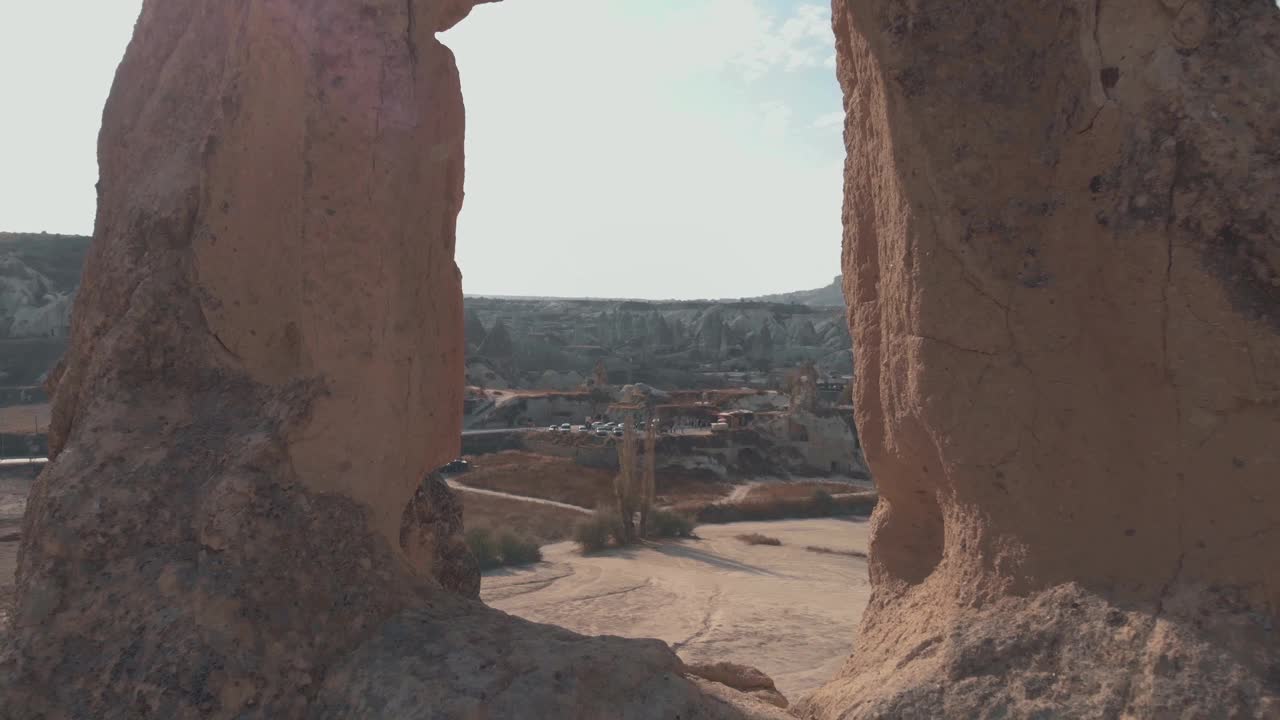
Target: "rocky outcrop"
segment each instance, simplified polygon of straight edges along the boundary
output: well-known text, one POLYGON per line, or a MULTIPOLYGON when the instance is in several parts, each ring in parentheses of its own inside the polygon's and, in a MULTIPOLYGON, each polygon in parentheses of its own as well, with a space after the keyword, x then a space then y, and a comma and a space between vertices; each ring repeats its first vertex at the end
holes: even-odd
POLYGON ((870 567, 875 589, 851 660, 836 680, 800 706, 805 717, 1273 717, 1280 713, 1280 645, 1274 630, 1280 593, 1274 558, 1280 553, 1280 315, 1280 158, 1280 20, 1274 3, 1240 0, 1173 2, 851 2, 834 4, 839 71, 848 111, 844 274, 857 355, 858 426, 882 496, 873 523, 870 567))
POLYGON ((686 674, 723 685, 745 693, 763 702, 785 709, 789 704, 787 698, 778 691, 772 678, 756 668, 740 664, 721 661, 723 662, 700 664, 686 664, 684 669, 686 674))
POLYGON ((70 304, 68 295, 55 289, 49 278, 27 264, 18 253, 4 251, 4 245, 0 243, 0 338, 65 337, 68 333, 70 314, 70 304))
POLYGON ((78 284, 89 238, 41 233, 0 233, 0 384, 28 392, 35 389, 65 350, 70 329, 71 303, 78 284))
POLYGON ((469 311, 465 313, 464 325, 464 340, 469 354, 474 352, 484 341, 487 335, 487 330, 478 314, 473 311, 469 311))
POLYGON ((433 472, 428 474, 406 507, 402 518, 399 541, 401 550, 412 565, 421 575, 434 578, 444 588, 469 598, 478 599, 481 581, 479 565, 466 544, 463 531, 463 507, 439 473, 433 472))
POLYGON ((502 320, 498 319, 486 332, 484 341, 480 345, 477 351, 478 354, 497 360, 509 360, 514 353, 514 346, 509 332, 502 320))
POLYGON ((638 381, 666 387, 711 388, 724 386, 725 380, 716 373, 727 371, 766 371, 805 362, 818 362, 827 375, 846 376, 852 371, 847 330, 842 308, 746 301, 718 303, 710 301, 641 302, 637 301, 533 299, 466 297, 468 325, 468 338, 481 336, 485 327, 501 327, 501 342, 480 344, 470 351, 473 358, 505 363, 511 367, 511 380, 521 388, 536 388, 540 377, 548 370, 589 375, 598 361, 605 360, 617 383, 638 381))
POLYGON ((103 115, 100 202, 93 244, 75 307, 69 352, 53 376, 52 460, 32 490, 24 521, 12 634, 0 658, 0 717, 186 718, 769 717, 705 693, 682 675, 679 659, 661 643, 581 636, 516 620, 443 588, 437 577, 469 593, 470 585, 437 571, 456 518, 423 474, 456 454, 462 401, 462 305, 453 249, 455 220, 462 198, 463 105, 453 58, 434 36, 470 9, 470 1, 147 0, 103 115))
POLYGON ((800 304, 818 307, 832 307, 845 308, 845 300, 843 292, 842 277, 838 275, 830 284, 817 289, 761 296, 753 300, 778 303, 800 304))
MULTIPOLYGON (((849 340, 839 303, 807 302, 811 294, 827 295, 828 289, 722 303, 707 301, 644 302, 611 300, 500 299, 477 297, 464 299, 464 334, 467 359, 513 366, 519 386, 537 389, 570 389, 540 382, 545 372, 589 374, 602 356, 656 383, 660 378, 647 375, 661 370, 661 381, 683 387, 719 387, 715 380, 696 373, 706 367, 744 370, 814 360, 829 374, 848 375, 853 365, 848 356, 849 340), (716 308, 729 315, 741 332, 736 345, 716 342, 716 353, 693 352, 701 343, 697 331, 691 336, 684 331, 686 321, 696 328, 702 315, 716 308), (485 346, 487 323, 503 325, 495 342, 485 346)), ((54 366, 42 344, 55 343, 59 355, 65 347, 70 324, 70 307, 85 259, 89 238, 77 236, 0 233, 0 344, 7 338, 42 338, 45 343, 20 342, 0 352, 0 373, 10 373, 4 382, 31 382, 54 366)))

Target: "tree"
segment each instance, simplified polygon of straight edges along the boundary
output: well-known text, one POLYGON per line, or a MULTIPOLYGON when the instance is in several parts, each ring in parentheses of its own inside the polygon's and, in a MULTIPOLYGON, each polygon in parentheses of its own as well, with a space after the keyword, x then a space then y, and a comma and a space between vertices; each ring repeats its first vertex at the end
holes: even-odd
POLYGON ((628 545, 634 543, 637 538, 635 516, 639 503, 638 491, 639 485, 636 470, 637 451, 635 434, 630 415, 624 417, 624 428, 623 441, 619 446, 619 472, 614 481, 615 502, 620 516, 619 532, 621 536, 616 539, 620 545, 628 545))
POLYGON ((649 520, 656 501, 656 453, 657 423, 656 417, 651 416, 646 428, 644 455, 644 468, 641 482, 640 497, 640 537, 645 538, 649 537, 651 529, 649 520))
POLYGON ((656 498, 656 450, 657 432, 655 419, 651 418, 647 426, 644 441, 644 456, 640 455, 639 440, 635 424, 638 411, 634 409, 625 414, 623 424, 623 440, 619 447, 619 472, 615 478, 614 487, 615 502, 620 521, 618 543, 622 545, 631 544, 650 535, 653 529, 650 525, 656 498))

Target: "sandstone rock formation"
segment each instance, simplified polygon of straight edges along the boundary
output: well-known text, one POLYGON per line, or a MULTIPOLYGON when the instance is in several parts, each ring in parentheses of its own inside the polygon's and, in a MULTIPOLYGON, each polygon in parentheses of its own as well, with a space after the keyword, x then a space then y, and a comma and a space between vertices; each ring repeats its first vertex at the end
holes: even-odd
POLYGON ((1262 0, 1090 2, 850 2, 834 3, 839 72, 848 112, 844 275, 857 353, 858 426, 881 492, 870 556, 875 592, 853 655, 840 677, 800 707, 805 717, 1280 717, 1280 641, 1276 624, 1280 600, 1280 445, 1280 23, 1274 3, 1262 0))
POLYGON ((466 544, 463 531, 463 508, 440 474, 433 472, 428 474, 403 512, 399 539, 400 547, 411 564, 421 575, 434 578, 445 589, 475 599, 479 599, 480 585, 480 567, 466 544))
POLYGON ((772 678, 756 668, 735 663, 723 662, 703 664, 686 664, 685 669, 686 674, 698 677, 744 692, 761 701, 782 708, 787 708, 789 704, 788 699, 778 691, 772 678))
MULTIPOLYGON (((168 718, 771 717, 745 700, 741 710, 683 677, 677 656, 661 643, 585 637, 512 619, 440 586, 439 547, 454 535, 443 488, 419 483, 457 451, 462 384, 462 305, 453 252, 455 218, 462 199, 463 106, 451 53, 433 37, 469 11, 472 0, 147 0, 104 113, 99 155, 102 178, 95 236, 74 312, 70 350, 54 376, 53 460, 32 491, 24 522, 11 641, 0 656, 0 718, 168 718)), ((468 579, 445 582, 470 593, 468 579)))

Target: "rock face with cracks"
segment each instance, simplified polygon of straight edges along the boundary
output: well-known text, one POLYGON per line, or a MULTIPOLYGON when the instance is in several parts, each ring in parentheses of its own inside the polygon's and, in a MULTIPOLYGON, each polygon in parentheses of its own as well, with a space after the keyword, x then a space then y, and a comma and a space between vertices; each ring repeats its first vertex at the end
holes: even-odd
POLYGON ((975 2, 843 0, 835 3, 838 68, 847 114, 844 278, 857 357, 857 423, 882 496, 873 524, 870 573, 876 590, 846 669, 798 709, 805 717, 1275 717, 1280 715, 1280 572, 1280 271, 1280 23, 1274 3, 1258 0, 1185 1, 975 2))
MULTIPOLYGON (((511 618, 441 587, 440 549, 455 533, 442 488, 420 485, 425 473, 456 454, 461 407, 462 320, 459 275, 453 260, 454 224, 462 199, 463 108, 453 56, 433 36, 466 14, 472 2, 422 0, 147 0, 105 110, 99 149, 101 184, 95 235, 74 313, 70 350, 50 381, 55 395, 51 462, 34 488, 25 517, 12 633, 0 659, 0 718, 134 718, 771 717, 747 698, 703 692, 662 644, 580 636, 511 618)), ((445 584, 473 595, 465 569, 445 584)))
POLYGON ((463 507, 440 474, 434 471, 427 476, 405 509, 400 530, 400 547, 416 570, 421 574, 433 577, 446 589, 474 599, 479 599, 481 580, 479 564, 466 545, 463 529, 463 507))

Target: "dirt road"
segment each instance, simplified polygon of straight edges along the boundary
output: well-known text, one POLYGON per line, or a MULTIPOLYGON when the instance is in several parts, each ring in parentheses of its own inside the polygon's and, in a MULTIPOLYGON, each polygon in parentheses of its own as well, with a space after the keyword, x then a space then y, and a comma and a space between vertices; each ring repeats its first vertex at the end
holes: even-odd
POLYGON ((834 674, 845 660, 869 593, 865 560, 846 556, 817 554, 803 549, 809 545, 866 552, 868 523, 849 518, 742 523, 697 528, 703 540, 657 544, 582 558, 570 542, 543 547, 545 562, 531 569, 487 572, 482 585, 482 598, 493 607, 538 622, 557 624, 580 633, 659 638, 670 643, 687 662, 728 660, 754 665, 772 676, 780 689, 793 701, 834 674), (745 545, 734 536, 757 532, 780 539, 783 546, 745 545))
POLYGON ((446 482, 450 488, 456 491, 476 494, 555 507, 588 515, 592 514, 593 510, 578 506, 546 499, 513 494, 497 491, 471 487, 446 478, 446 482))
POLYGON ((47 431, 50 418, 51 406, 46 403, 32 405, 10 406, 0 408, 0 433, 29 434, 39 434, 47 431))

